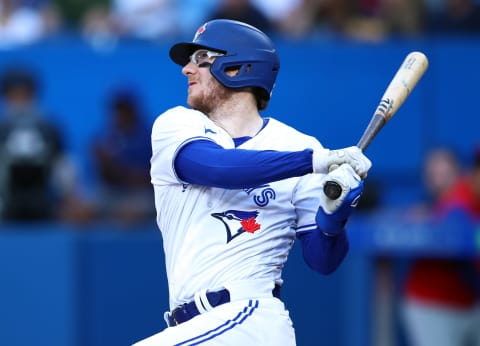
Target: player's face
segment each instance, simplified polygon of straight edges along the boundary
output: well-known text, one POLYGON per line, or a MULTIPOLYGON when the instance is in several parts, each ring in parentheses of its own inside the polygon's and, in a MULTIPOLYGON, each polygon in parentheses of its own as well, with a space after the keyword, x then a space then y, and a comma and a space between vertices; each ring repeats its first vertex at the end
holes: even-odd
POLYGON ((187 102, 189 106, 208 115, 222 104, 233 92, 222 85, 214 78, 210 71, 210 67, 216 57, 205 53, 209 51, 201 50, 203 51, 198 51, 193 54, 189 63, 183 67, 182 72, 188 79, 188 93, 187 102))

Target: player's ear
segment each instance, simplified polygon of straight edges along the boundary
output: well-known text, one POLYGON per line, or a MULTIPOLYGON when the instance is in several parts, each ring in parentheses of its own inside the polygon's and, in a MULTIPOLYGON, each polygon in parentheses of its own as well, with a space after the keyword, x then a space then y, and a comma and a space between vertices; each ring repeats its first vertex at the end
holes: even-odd
POLYGON ((224 71, 227 76, 231 78, 235 77, 239 74, 241 66, 232 66, 225 68, 225 70, 224 71))

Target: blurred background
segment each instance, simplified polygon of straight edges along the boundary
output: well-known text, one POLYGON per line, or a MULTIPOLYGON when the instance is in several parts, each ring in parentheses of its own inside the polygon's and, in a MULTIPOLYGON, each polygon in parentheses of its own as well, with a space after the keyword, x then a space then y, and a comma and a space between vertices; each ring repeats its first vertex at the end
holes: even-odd
POLYGON ((164 329, 163 312, 169 307, 161 236, 155 224, 152 190, 149 182, 150 132, 154 119, 170 107, 185 104, 187 86, 179 68, 168 59, 169 47, 180 39, 190 41, 200 24, 215 17, 243 20, 267 32, 276 41, 282 64, 269 108, 261 115, 274 117, 318 138, 326 148, 356 145, 385 88, 407 54, 416 49, 429 56, 430 67, 409 98, 367 150, 373 164, 358 211, 348 223, 351 251, 337 272, 327 277, 314 273, 303 263, 298 247, 294 246, 284 272, 283 298, 292 316, 299 346, 424 346, 480 346, 480 115, 478 107, 480 72, 480 0, 0 0, 0 345, 16 346, 37 345, 62 346, 128 345, 164 329))

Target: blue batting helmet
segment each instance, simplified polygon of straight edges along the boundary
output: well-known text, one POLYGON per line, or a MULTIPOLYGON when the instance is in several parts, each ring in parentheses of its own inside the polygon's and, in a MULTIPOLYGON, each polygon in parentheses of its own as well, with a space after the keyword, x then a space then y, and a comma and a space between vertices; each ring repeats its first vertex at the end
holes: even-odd
POLYGON ((191 55, 198 49, 206 49, 223 53, 225 55, 217 57, 210 68, 212 75, 224 86, 235 89, 249 87, 258 88, 263 91, 261 97, 264 103, 261 109, 265 108, 273 89, 280 66, 279 58, 273 43, 267 35, 258 29, 248 24, 234 20, 216 19, 206 23, 197 30, 192 42, 176 43, 170 50, 170 58, 176 63, 182 66, 188 64, 191 55), (234 76, 227 75, 226 71, 233 68, 238 68, 239 72, 234 76))

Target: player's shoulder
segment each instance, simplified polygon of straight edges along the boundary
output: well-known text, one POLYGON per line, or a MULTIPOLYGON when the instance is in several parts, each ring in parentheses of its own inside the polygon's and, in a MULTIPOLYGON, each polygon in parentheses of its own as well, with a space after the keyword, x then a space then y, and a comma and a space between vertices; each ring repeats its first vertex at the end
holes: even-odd
POLYGON ((201 118, 206 117, 204 114, 199 111, 189 108, 182 106, 177 106, 167 110, 159 115, 156 120, 162 121, 167 119, 174 118, 177 120, 183 118, 201 118))
POLYGON ((183 123, 190 124, 201 123, 205 122, 208 118, 202 113, 196 110, 191 109, 183 106, 177 106, 167 110, 156 117, 153 127, 155 128, 161 126, 165 126, 169 124, 177 124, 183 123))
POLYGON ((313 136, 307 134, 281 121, 271 117, 269 119, 269 125, 274 133, 280 138, 289 139, 294 142, 301 144, 307 145, 310 147, 315 147, 321 145, 318 139, 313 136))

